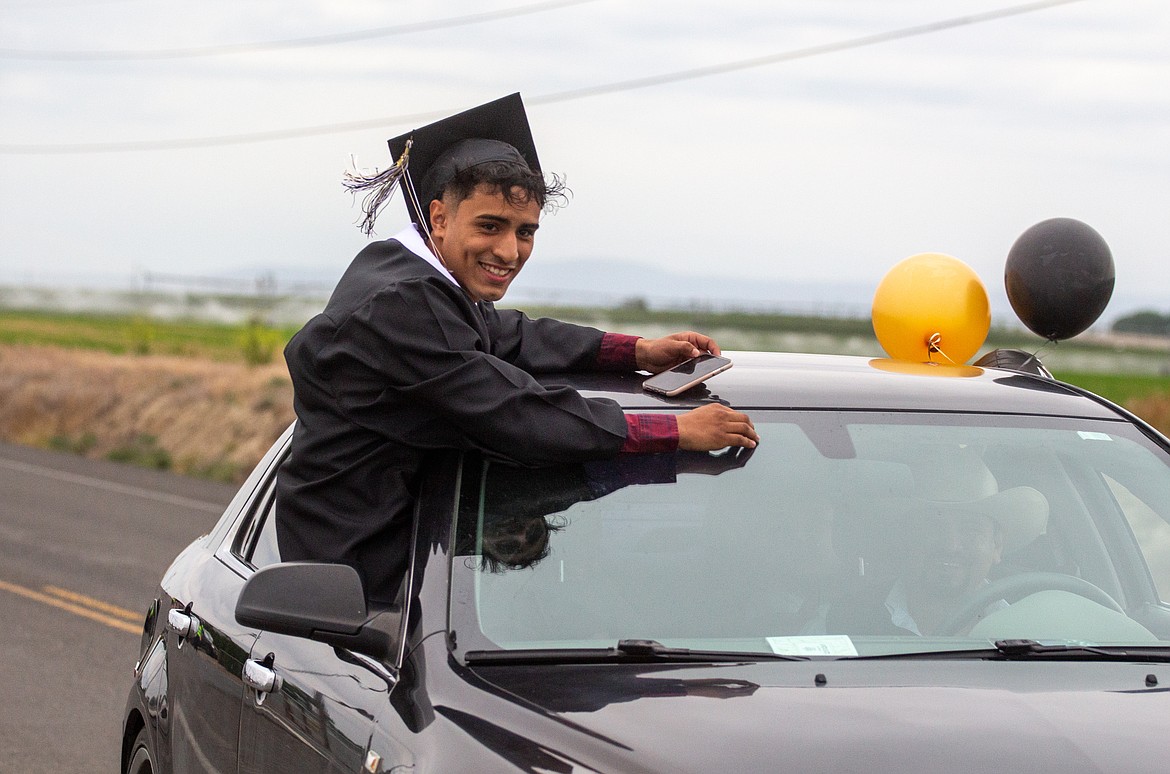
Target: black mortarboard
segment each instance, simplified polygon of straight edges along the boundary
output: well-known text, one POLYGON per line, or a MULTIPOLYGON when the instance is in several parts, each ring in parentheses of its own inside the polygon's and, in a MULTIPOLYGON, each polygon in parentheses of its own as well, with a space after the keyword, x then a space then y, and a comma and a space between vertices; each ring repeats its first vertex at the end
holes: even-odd
POLYGON ((388 141, 395 166, 371 177, 362 177, 347 173, 344 185, 352 192, 369 191, 362 205, 366 215, 361 228, 368 234, 381 207, 403 180, 404 196, 412 221, 426 228, 430 200, 437 198, 456 173, 476 164, 488 162, 515 162, 539 173, 540 168, 535 147, 520 94, 515 93, 419 128, 388 141))

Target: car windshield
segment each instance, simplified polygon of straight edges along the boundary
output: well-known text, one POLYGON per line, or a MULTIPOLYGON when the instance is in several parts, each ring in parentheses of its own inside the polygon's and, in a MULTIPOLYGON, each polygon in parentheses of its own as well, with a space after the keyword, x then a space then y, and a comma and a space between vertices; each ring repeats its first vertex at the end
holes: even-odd
POLYGON ((708 454, 625 455, 610 461, 546 469, 521 469, 471 456, 464 461, 452 573, 452 627, 458 630, 461 650, 613 648, 622 639, 653 639, 671 648, 841 657, 984 648, 1001 639, 1029 639, 1073 645, 1170 645, 1170 473, 1166 453, 1126 422, 1019 416, 811 411, 751 412, 762 440, 757 449, 708 454))

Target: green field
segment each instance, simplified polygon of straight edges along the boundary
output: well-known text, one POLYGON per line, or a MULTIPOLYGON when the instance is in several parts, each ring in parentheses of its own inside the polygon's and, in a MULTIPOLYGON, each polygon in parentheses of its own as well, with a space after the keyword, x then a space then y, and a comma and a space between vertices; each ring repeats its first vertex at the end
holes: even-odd
MULTIPOLYGON (((135 315, 0 310, 0 343, 90 349, 119 354, 150 355, 172 355, 261 364, 279 359, 284 346, 298 326, 272 327, 257 320, 235 325, 192 320, 164 320, 135 315)), ((803 351, 832 351, 818 348, 819 339, 873 338, 868 320, 832 319, 774 314, 722 313, 699 310, 661 311, 629 306, 610 309, 553 307, 527 309, 531 316, 551 316, 621 330, 652 328, 742 332, 746 336, 757 332, 807 334, 809 343, 803 351)), ((1067 342, 1049 354, 1074 352, 1106 358, 1104 369, 1054 369, 1057 378, 1086 388, 1118 403, 1156 395, 1170 395, 1170 377, 1109 366, 1109 362, 1124 362, 1121 357, 1135 355, 1126 351, 1067 342)), ((1019 331, 993 331, 987 344, 1036 350, 1039 344, 1019 331)), ((1138 353, 1154 362, 1157 356, 1138 353)), ((874 354, 881 353, 874 341, 874 354)))
POLYGON ((1060 380, 1091 391, 1118 404, 1123 405, 1135 399, 1159 395, 1170 395, 1170 377, 1141 375, 1073 372, 1054 372, 1053 376, 1060 380))
POLYGON ((200 321, 167 321, 140 316, 0 310, 0 343, 99 350, 115 354, 172 355, 204 358, 225 361, 244 361, 257 364, 272 362, 297 327, 274 328, 259 322, 236 324, 222 324, 200 321))

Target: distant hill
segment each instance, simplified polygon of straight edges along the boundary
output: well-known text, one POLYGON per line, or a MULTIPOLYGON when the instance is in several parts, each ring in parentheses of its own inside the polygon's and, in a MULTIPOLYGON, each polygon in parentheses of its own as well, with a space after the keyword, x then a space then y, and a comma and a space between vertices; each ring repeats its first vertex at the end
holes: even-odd
MULTIPOLYGON (((530 262, 507 296, 507 304, 522 307, 527 304, 613 307, 637 298, 651 308, 701 308, 715 311, 740 310, 841 318, 868 318, 877 281, 800 281, 747 276, 701 275, 664 270, 644 262, 607 259, 583 259, 555 260, 544 258, 530 262)), ((183 293, 296 296, 304 302, 289 313, 295 318, 304 304, 321 306, 343 270, 343 266, 301 267, 258 264, 226 270, 213 277, 140 272, 137 276, 39 278, 38 286, 87 291, 70 295, 70 309, 88 308, 101 294, 88 291, 156 291, 183 293)), ((1095 330, 1107 330, 1113 320, 1141 311, 1170 312, 1170 298, 1115 295, 1095 330)), ((1012 327, 1018 324, 1000 282, 988 286, 994 326, 1012 327)), ((14 295, 0 293, 0 305, 12 305, 14 295)), ((20 294, 25 303, 29 294, 20 294)))
MULTIPOLYGON (((527 301, 612 306, 628 299, 641 298, 654 308, 674 308, 698 305, 718 310, 733 309, 776 312, 814 316, 868 318, 877 283, 844 280, 815 282, 742 276, 702 276, 664 271, 648 264, 607 260, 573 260, 560 262, 536 261, 530 263, 509 293, 508 302, 518 306, 527 301)), ((1157 296, 1143 298, 1114 293, 1109 306, 1094 330, 1107 330, 1113 320, 1140 310, 1170 311, 1170 299, 1157 296)), ((994 325, 1005 327, 1020 326, 1002 283, 987 286, 994 325)))
POLYGON ((666 271, 648 264, 627 261, 582 259, 567 261, 534 261, 528 264, 510 292, 509 301, 514 304, 525 300, 610 306, 635 298, 645 300, 649 306, 658 308, 699 306, 717 309, 737 309, 784 312, 833 317, 868 317, 874 288, 861 283, 841 282, 797 282, 738 276, 704 276, 666 271))

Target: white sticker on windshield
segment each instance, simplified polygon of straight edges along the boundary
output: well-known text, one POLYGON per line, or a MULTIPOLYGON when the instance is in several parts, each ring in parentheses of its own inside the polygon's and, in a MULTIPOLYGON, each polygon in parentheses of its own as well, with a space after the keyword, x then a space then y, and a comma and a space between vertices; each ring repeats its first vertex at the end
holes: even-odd
POLYGON ((1084 431, 1078 431, 1078 436, 1084 439, 1089 440, 1112 441, 1112 437, 1107 433, 1084 431))
POLYGON ((857 656, 858 654, 849 636, 845 635, 822 635, 820 636, 797 636, 767 637, 766 640, 774 653, 782 655, 813 656, 857 656))

